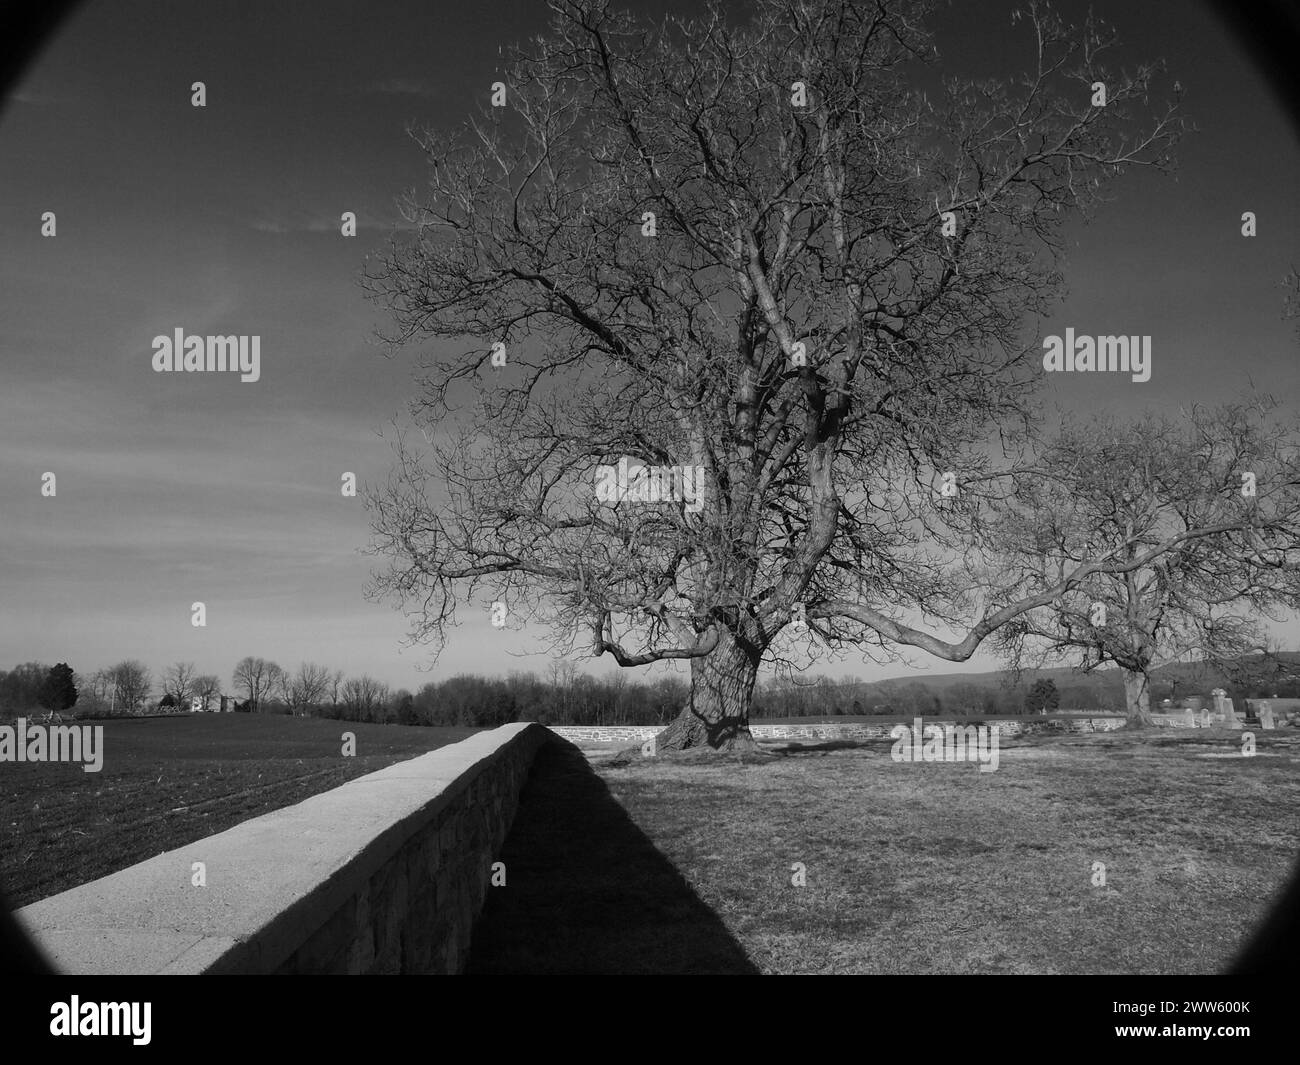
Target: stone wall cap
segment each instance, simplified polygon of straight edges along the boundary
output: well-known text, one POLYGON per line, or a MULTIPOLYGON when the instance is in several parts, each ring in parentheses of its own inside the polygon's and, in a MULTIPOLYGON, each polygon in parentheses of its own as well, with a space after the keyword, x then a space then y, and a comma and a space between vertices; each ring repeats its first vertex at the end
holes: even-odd
POLYGON ((208 971, 222 958, 244 971, 274 967, 350 897, 423 825, 430 821, 469 785, 484 764, 496 758, 533 727, 539 739, 545 731, 529 723, 514 722, 363 776, 289 807, 279 809, 14 911, 62 970, 89 973, 208 971), (204 862, 206 886, 191 886, 194 862, 204 862))

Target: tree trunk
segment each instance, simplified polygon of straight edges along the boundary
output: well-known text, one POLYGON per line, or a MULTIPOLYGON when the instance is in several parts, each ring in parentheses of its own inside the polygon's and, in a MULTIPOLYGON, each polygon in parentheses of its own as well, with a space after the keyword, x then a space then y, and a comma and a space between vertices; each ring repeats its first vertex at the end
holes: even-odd
POLYGON ((1154 724, 1150 711, 1149 700, 1149 675, 1144 671, 1132 671, 1124 668, 1123 676, 1127 717, 1126 728, 1132 729, 1149 727, 1154 724))
POLYGON ((716 649, 706 657, 692 660, 691 690, 686 705, 676 718, 656 738, 656 751, 673 751, 706 746, 716 750, 752 750, 755 746, 749 727, 749 713, 762 649, 725 632, 716 649))

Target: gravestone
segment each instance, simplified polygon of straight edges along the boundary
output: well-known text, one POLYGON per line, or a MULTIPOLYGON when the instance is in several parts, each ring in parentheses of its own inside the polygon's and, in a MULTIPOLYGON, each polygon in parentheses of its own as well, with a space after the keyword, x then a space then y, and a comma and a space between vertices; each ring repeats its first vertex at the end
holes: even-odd
POLYGON ((1220 723, 1223 727, 1231 729, 1241 729, 1244 725, 1236 713, 1233 702, 1227 695, 1226 691, 1221 688, 1215 688, 1211 693, 1216 714, 1220 716, 1220 723))
POLYGON ((1259 706, 1257 713, 1260 720, 1261 728, 1265 730, 1272 730, 1275 728, 1274 717, 1274 713, 1271 705, 1265 704, 1259 706))

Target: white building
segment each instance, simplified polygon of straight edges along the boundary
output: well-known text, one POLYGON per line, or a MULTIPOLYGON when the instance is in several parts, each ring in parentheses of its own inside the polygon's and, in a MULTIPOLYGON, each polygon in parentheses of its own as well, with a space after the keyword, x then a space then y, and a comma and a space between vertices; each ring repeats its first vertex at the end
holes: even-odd
POLYGON ((237 700, 236 696, 213 693, 207 696, 197 695, 192 698, 190 708, 191 712, 230 712, 234 711, 237 700))

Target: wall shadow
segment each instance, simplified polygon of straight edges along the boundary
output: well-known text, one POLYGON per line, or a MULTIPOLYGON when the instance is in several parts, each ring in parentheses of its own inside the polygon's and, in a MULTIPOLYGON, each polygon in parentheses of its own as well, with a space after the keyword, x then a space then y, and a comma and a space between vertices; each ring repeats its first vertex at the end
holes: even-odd
POLYGON ((15 976, 56 975, 57 971, 47 958, 39 945, 34 942, 12 911, 4 892, 0 888, 0 975, 15 976))
POLYGON ((488 887, 485 907, 474 928, 466 974, 755 974, 759 972, 719 918, 707 907, 680 873, 633 822, 575 745, 558 739, 540 749, 520 798, 518 813, 498 859, 506 865, 506 887, 488 887))

